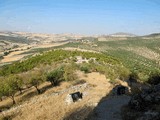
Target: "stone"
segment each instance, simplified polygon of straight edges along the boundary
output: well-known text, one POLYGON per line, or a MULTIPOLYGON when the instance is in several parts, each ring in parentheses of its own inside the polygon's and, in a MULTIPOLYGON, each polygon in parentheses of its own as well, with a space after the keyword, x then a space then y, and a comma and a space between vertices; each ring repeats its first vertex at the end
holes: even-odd
POLYGON ((160 104, 160 84, 158 85, 156 85, 150 88, 144 90, 140 93, 136 95, 133 95, 129 103, 129 105, 132 107, 130 108, 136 109, 140 109, 144 107, 147 108, 148 106, 148 109, 150 105, 159 104, 160 104))
POLYGON ((77 92, 69 94, 68 94, 65 100, 65 101, 68 105, 79 100, 81 100, 83 95, 81 94, 83 93, 77 92))
POLYGON ((70 94, 72 98, 73 102, 75 102, 79 100, 80 99, 82 99, 82 93, 78 92, 77 92, 70 94))
POLYGON ((67 105, 68 103, 68 105, 72 103, 73 103, 73 102, 72 98, 70 94, 69 93, 66 97, 65 101, 67 105))

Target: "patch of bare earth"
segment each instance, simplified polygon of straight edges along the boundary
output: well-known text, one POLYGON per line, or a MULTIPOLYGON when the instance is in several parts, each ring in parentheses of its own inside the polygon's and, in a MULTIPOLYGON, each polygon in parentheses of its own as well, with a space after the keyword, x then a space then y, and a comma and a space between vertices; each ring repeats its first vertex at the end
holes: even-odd
POLYGON ((27 51, 16 51, 14 52, 13 52, 9 54, 8 55, 3 57, 3 58, 0 62, 0 63, 11 62, 19 60, 28 55, 29 54, 19 55, 22 53, 27 51))
POLYGON ((64 42, 62 43, 58 43, 50 44, 46 44, 34 45, 32 46, 30 45, 16 49, 19 51, 14 51, 7 55, 3 57, 3 58, 0 62, 1 63, 11 62, 20 60, 24 58, 26 56, 31 55, 29 54, 24 54, 22 53, 28 52, 31 50, 27 49, 27 47, 31 47, 31 49, 40 48, 48 48, 52 47, 59 46, 66 44, 68 42, 64 42), (22 49, 24 50, 21 50, 22 49))

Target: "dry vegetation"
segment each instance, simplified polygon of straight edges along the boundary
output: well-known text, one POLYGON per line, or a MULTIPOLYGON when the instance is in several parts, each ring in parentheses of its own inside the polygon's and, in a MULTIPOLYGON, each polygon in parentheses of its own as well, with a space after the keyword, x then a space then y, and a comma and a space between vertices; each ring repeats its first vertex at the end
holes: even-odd
MULTIPOLYGON (((66 95, 70 93, 75 92, 75 90, 70 90, 66 92, 62 93, 58 95, 54 95, 54 93, 55 93, 69 89, 70 89, 73 84, 73 82, 67 83, 69 82, 64 82, 59 86, 52 88, 48 90, 44 93, 40 95, 31 98, 27 100, 27 96, 32 94, 32 95, 36 94, 36 91, 32 88, 28 90, 24 94, 16 96, 16 100, 20 101, 25 98, 26 102, 22 102, 20 106, 16 106, 10 110, 2 112, 1 115, 10 116, 14 114, 17 115, 13 117, 13 120, 17 120, 21 119, 28 120, 45 120, 43 119, 51 120, 55 119, 56 120, 61 120, 62 118, 67 116, 75 110, 77 110, 84 107, 89 107, 93 108, 97 106, 97 105, 103 96, 104 97, 112 90, 113 86, 113 85, 109 83, 105 76, 98 73, 93 73, 85 74, 82 72, 77 72, 77 73, 79 80, 83 80, 87 82, 87 87, 85 88, 77 89, 82 92, 83 92, 84 96, 82 100, 78 102, 68 105, 65 103, 66 95)), ((9 104, 12 102, 8 99, 0 103, 0 106, 9 104)), ((83 114, 84 119, 92 110, 91 108, 89 112, 88 110, 85 114, 83 114)), ((43 88, 49 85, 45 82, 44 84, 39 87, 43 88)))

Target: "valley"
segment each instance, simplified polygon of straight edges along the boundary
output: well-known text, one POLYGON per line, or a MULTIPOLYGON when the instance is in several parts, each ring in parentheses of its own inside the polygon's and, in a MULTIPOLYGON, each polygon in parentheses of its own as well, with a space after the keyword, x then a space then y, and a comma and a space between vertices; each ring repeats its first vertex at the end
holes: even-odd
MULTIPOLYGON (((47 34, 25 33, 18 32, 12 33, 1 33, 0 36, 1 45, 0 90, 0 97, 3 101, 0 101, 0 119, 10 119, 17 120, 21 119, 28 120, 48 120, 52 119, 59 120, 81 120, 88 119, 92 120, 97 119, 110 119, 117 120, 126 119, 126 120, 144 117, 144 112, 135 112, 134 116, 129 116, 129 112, 133 110, 128 106, 134 95, 143 93, 143 89, 147 89, 154 88, 159 82, 160 64, 160 39, 159 34, 155 34, 144 36, 137 36, 130 34, 119 33, 110 35, 94 36, 89 36, 66 34, 47 34), (67 97, 68 95, 78 91, 83 93, 83 98, 76 102, 68 103, 67 97), (116 91, 118 86, 122 86, 129 90, 123 95, 117 95, 116 91), (129 109, 128 114, 125 114, 125 110, 129 109)), ((154 112, 159 112, 159 103, 156 107, 153 105, 154 112)))

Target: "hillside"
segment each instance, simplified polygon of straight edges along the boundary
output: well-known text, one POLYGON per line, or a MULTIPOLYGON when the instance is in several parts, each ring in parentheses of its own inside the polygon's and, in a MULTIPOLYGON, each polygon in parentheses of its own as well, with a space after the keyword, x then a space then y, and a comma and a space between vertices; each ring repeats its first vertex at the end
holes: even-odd
POLYGON ((136 37, 136 35, 129 33, 120 32, 118 33, 111 34, 108 36, 117 37, 136 37))
POLYGON ((130 70, 139 74, 140 79, 147 80, 149 74, 156 71, 159 71, 160 67, 160 62, 159 64, 160 58, 160 40, 158 37, 157 39, 153 38, 149 38, 145 39, 142 37, 134 37, 130 38, 124 38, 120 40, 119 39, 119 38, 113 40, 110 38, 105 38, 110 40, 100 41, 96 39, 92 41, 85 41, 85 40, 74 43, 69 43, 57 48, 75 48, 91 50, 99 52, 102 52, 110 56, 112 56, 118 59, 124 63, 130 70))
MULTIPOLYGON (((87 118, 92 120, 97 119, 106 119, 121 120, 122 118, 126 120, 137 118, 145 117, 145 111, 141 111, 129 108, 130 103, 134 104, 134 99, 140 99, 133 95, 140 95, 144 93, 148 95, 144 89, 150 90, 151 89, 157 89, 156 85, 159 85, 160 67, 160 39, 158 38, 140 36, 132 37, 114 37, 104 36, 102 41, 102 36, 98 37, 83 37, 71 39, 67 38, 67 42, 63 39, 61 42, 58 40, 52 44, 44 42, 41 38, 37 38, 37 42, 34 47, 32 44, 36 41, 35 36, 46 36, 41 34, 33 34, 25 33, 27 34, 16 32, 18 33, 7 33, 3 34, 3 38, 6 34, 10 35, 3 40, 3 44, 9 44, 8 39, 16 39, 17 35, 27 39, 30 43, 24 46, 25 43, 18 43, 23 44, 21 47, 14 48, 1 59, 1 63, 3 63, 0 69, 0 99, 4 100, 0 102, 0 119, 11 119, 16 120, 20 119, 35 120, 41 120, 45 119, 48 120, 52 119, 61 120, 83 120, 87 118), (70 94, 78 91, 83 93, 83 97, 80 101, 74 102, 66 97, 70 94), (118 86, 125 87, 125 95, 118 95, 118 86), (138 111, 132 116, 130 115, 130 111, 134 111, 138 111), (3 65, 8 62, 6 60, 14 60, 9 64, 3 65), (125 110, 131 110, 126 112, 125 110)), ((154 112, 159 112, 159 101, 156 108, 153 102, 149 101, 154 112)), ((148 100, 147 102, 144 104, 148 104, 148 100)), ((145 97, 141 99, 145 99, 145 97)))
POLYGON ((129 70, 124 67, 121 62, 114 58, 101 53, 89 52, 62 50, 52 50, 54 51, 45 52, 41 54, 37 55, 26 60, 2 67, 0 71, 1 78, 0 80, 1 84, 0 89, 0 98, 4 100, 0 104, 0 110, 3 111, 1 118, 5 114, 6 117, 14 119, 18 119, 19 117, 29 119, 40 119, 41 115, 47 119, 52 117, 58 120, 62 118, 62 116, 67 117, 64 113, 70 112, 78 107, 88 105, 88 100, 92 98, 92 95, 84 100, 79 106, 75 105, 71 106, 63 112, 62 110, 65 103, 64 99, 68 93, 79 90, 87 94, 93 94, 93 95, 97 94, 97 98, 89 104, 95 104, 104 96, 111 90, 110 85, 113 88, 112 84, 116 83, 115 79, 120 80, 118 79, 125 80, 129 75, 129 70), (43 102, 45 106, 49 105, 48 107, 44 107, 44 109, 50 109, 53 107, 59 107, 50 113, 49 112, 44 116, 41 112, 45 110, 39 111, 41 113, 36 116, 34 114, 22 114, 27 112, 24 110, 31 111, 28 107, 35 103, 36 100, 37 107, 44 106, 37 101, 43 102), (17 103, 17 105, 9 110, 6 110, 12 106, 11 100, 13 104, 17 103), (77 88, 76 89, 77 85, 86 85, 83 87, 77 88), (52 113, 57 113, 57 116, 52 116, 52 113), (35 96, 37 93, 43 95, 35 96), (46 103, 43 101, 47 99, 48 102, 46 103), (99 79, 99 85, 96 83, 99 79), (56 93, 59 93, 56 99, 56 93), (55 98, 52 98, 52 94, 55 96, 55 98), (101 91, 105 91, 102 95, 101 91), (19 107, 18 104, 22 104, 19 107), (52 103, 47 103, 50 101, 52 103), (57 103, 53 101, 58 101, 57 103), (70 89, 67 91, 65 90, 70 89), (108 87, 105 86, 108 85, 108 87))
POLYGON ((160 38, 160 33, 152 33, 154 34, 146 35, 148 37, 155 37, 160 38))
POLYGON ((15 61, 17 61, 27 57, 28 56, 32 55, 33 52, 29 52, 30 51, 34 51, 34 49, 39 49, 43 48, 45 49, 50 48, 55 46, 59 46, 67 43, 71 41, 75 41, 75 39, 80 39, 84 36, 80 35, 68 34, 45 34, 35 33, 17 32, 0 32, 0 57, 1 61, 0 62, 0 66, 2 66, 5 64, 9 64, 15 61), (28 55, 27 51, 28 52, 30 53, 28 55))

